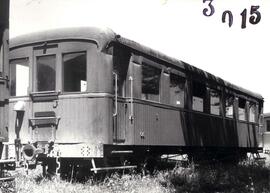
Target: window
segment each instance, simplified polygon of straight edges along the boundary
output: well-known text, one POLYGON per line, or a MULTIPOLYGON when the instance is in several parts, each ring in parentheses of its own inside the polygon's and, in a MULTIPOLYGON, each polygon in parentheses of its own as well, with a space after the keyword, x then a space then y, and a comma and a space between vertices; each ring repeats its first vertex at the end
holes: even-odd
POLYGON ((174 74, 170 74, 170 104, 181 107, 184 107, 184 94, 185 82, 186 82, 184 78, 180 76, 174 74))
POLYGON ((25 59, 19 59, 11 60, 10 63, 10 95, 13 96, 23 96, 28 94, 29 82, 29 62, 28 58, 23 58, 25 59))
POLYGON ((246 108, 245 110, 246 104, 246 100, 241 98, 239 98, 239 104, 238 108, 239 120, 246 121, 247 120, 246 117, 246 108))
POLYGON ((143 64, 142 67, 142 99, 148 100, 159 101, 159 95, 160 91, 159 90, 159 86, 160 80, 161 70, 155 67, 143 64))
POLYGON ((193 82, 192 92, 193 94, 192 105, 192 109, 196 111, 203 112, 204 110, 204 101, 206 94, 206 86, 204 84, 197 82, 193 82))
POLYGON ((63 67, 64 77, 63 81, 64 86, 63 90, 67 92, 82 92, 86 91, 87 87, 86 70, 86 53, 84 52, 82 53, 72 53, 64 54, 63 57, 63 67))
POLYGON ((255 123, 257 121, 255 120, 256 114, 256 105, 255 104, 250 102, 249 107, 249 122, 251 122, 255 123))
POLYGON ((217 91, 213 89, 210 89, 210 113, 216 115, 220 115, 220 93, 217 91))
POLYGON ((266 131, 270 132, 270 120, 267 120, 266 123, 266 131))
POLYGON ((56 60, 56 56, 54 55, 50 55, 46 56, 39 56, 36 61, 37 63, 37 91, 51 91, 55 90, 56 77, 55 68, 56 60))
MULTIPOLYGON (((126 92, 126 86, 127 74, 129 67, 129 65, 133 65, 134 64, 130 64, 130 58, 131 54, 129 50, 123 48, 116 45, 113 49, 113 72, 117 74, 117 90, 118 96, 123 97, 129 96, 127 95, 130 94, 130 90, 127 90, 126 92)), ((115 74, 113 77, 113 92, 115 92, 115 74)))
POLYGON ((234 97, 231 95, 227 95, 226 98, 225 106, 226 110, 226 117, 231 118, 233 118, 234 112, 233 108, 234 104, 234 97))
POLYGON ((1 43, 3 43, 1 37, 0 40, 0 77, 4 76, 3 75, 3 72, 4 68, 3 70, 4 66, 4 56, 5 58, 4 53, 4 47, 2 46, 5 46, 1 43))

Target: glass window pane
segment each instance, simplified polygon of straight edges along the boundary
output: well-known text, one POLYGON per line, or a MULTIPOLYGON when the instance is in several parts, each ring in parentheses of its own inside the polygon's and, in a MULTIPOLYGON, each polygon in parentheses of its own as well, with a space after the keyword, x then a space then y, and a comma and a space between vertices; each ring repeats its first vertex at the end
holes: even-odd
POLYGON ((41 56, 37 57, 37 91, 51 91, 55 90, 56 73, 55 72, 56 60, 56 56, 54 55, 50 55, 48 56, 41 56))
POLYGON ((249 106, 249 122, 251 122, 255 123, 256 122, 255 118, 256 114, 256 105, 254 103, 250 103, 249 106))
POLYGON ((266 123, 266 128, 269 133, 270 131, 270 120, 267 120, 266 123))
POLYGON ((246 104, 246 100, 241 98, 239 98, 239 105, 238 110, 239 116, 239 120, 246 121, 246 112, 245 108, 246 104))
POLYGON ((18 59, 10 61, 10 95, 13 96, 23 96, 28 94, 29 82, 29 62, 28 58, 24 58, 26 59, 18 59))
POLYGON ((87 87, 86 70, 86 53, 84 52, 82 53, 71 53, 65 54, 63 55, 64 81, 64 91, 69 92, 82 92, 86 91, 87 87))
POLYGON ((159 84, 160 80, 161 70, 152 66, 150 66, 143 64, 142 67, 142 99, 148 100, 159 101, 159 84))
POLYGON ((204 110, 204 100, 206 92, 206 87, 205 85, 198 82, 193 81, 195 82, 193 82, 192 91, 193 95, 192 102, 192 109, 196 111, 203 112, 204 110))
POLYGON ((181 107, 184 107, 184 93, 185 83, 185 79, 179 76, 174 74, 170 74, 170 104, 181 107))
POLYGON ((234 101, 234 97, 229 95, 227 95, 226 98, 226 117, 231 118, 233 118, 234 113, 233 109, 234 101))
POLYGON ((210 113, 216 115, 220 115, 220 95, 218 91, 211 89, 210 92, 210 113))

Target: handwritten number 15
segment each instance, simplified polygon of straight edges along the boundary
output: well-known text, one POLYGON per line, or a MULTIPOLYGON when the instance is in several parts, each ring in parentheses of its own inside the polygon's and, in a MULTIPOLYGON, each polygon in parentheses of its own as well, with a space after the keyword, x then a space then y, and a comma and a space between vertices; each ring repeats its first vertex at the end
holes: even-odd
MULTIPOLYGON (((261 13, 258 11, 259 7, 260 6, 251 6, 250 12, 251 13, 249 14, 253 16, 250 16, 249 21, 250 23, 254 25, 259 23, 261 19, 261 13), (257 16, 254 16, 255 15, 257 16)), ((244 9, 242 13, 240 14, 242 17, 242 21, 241 28, 244 28, 242 29, 246 28, 246 21, 247 13, 247 9, 244 9)))
POLYGON ((212 4, 213 0, 203 0, 203 3, 206 3, 206 1, 209 1, 208 6, 209 6, 209 10, 208 8, 204 8, 203 10, 203 14, 208 17, 212 16, 215 12, 215 9, 213 5, 212 4), (207 12, 210 11, 210 12, 208 15, 207 12))

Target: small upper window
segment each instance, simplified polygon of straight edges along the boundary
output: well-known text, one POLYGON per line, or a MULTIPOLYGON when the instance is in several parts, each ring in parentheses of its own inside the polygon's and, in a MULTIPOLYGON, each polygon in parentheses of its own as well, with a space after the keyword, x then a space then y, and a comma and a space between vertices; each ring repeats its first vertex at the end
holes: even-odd
POLYGON ((193 82, 192 93, 193 93, 192 104, 192 108, 193 110, 203 112, 204 110, 204 101, 206 94, 206 86, 204 84, 197 82, 193 82))
POLYGON ((142 67, 142 99, 148 100, 159 101, 160 95, 159 83, 160 83, 161 70, 158 68, 148 65, 143 64, 142 67))
POLYGON ((37 91, 51 91, 55 90, 56 80, 56 75, 55 71, 56 63, 56 56, 54 55, 48 55, 46 56, 38 56, 36 60, 37 64, 37 91))
POLYGON ((225 101, 226 108, 225 106, 226 110, 226 117, 231 118, 233 118, 234 112, 233 108, 234 104, 234 97, 231 95, 227 95, 226 98, 226 103, 225 101))
POLYGON ((10 95, 13 96, 23 96, 28 94, 29 82, 29 62, 28 58, 23 58, 25 59, 19 59, 11 60, 10 63, 10 95))
POLYGON ((220 96, 219 92, 213 89, 210 89, 210 113, 216 115, 220 115, 220 96))
POLYGON ((174 74, 170 74, 170 104, 181 107, 184 107, 184 94, 185 82, 186 82, 184 78, 180 76, 174 74))
POLYGON ((241 98, 239 98, 239 104, 238 108, 239 120, 245 121, 247 120, 246 115, 246 100, 241 98))
POLYGON ((64 91, 69 92, 82 92, 86 91, 87 87, 87 83, 86 76, 87 72, 86 71, 86 54, 87 53, 84 52, 80 53, 72 53, 64 54, 63 56, 64 80, 63 79, 64 87, 64 91))
POLYGON ((255 123, 256 121, 255 116, 256 118, 256 105, 255 104, 250 102, 249 105, 249 122, 251 122, 255 123))

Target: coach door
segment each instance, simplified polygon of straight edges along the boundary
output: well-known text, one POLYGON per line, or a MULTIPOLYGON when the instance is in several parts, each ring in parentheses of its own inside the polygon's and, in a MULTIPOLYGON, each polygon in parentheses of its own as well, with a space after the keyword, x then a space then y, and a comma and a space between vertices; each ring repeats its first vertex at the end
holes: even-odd
POLYGON ((9 99, 8 82, 9 77, 8 68, 8 40, 9 36, 8 27, 8 19, 9 1, 5 0, 1 0, 0 5, 0 142, 3 142, 8 140, 8 132, 7 134, 8 128, 8 97, 9 99))
POLYGON ((31 93, 32 105, 32 116, 29 121, 31 125, 32 129, 32 141, 55 141, 56 137, 56 131, 59 120, 57 116, 58 102, 58 97, 59 93, 56 90, 56 65, 57 55, 56 57, 57 49, 57 44, 50 44, 44 43, 44 44, 34 47, 34 52, 33 56, 34 64, 34 73, 33 82, 34 92, 31 93))

